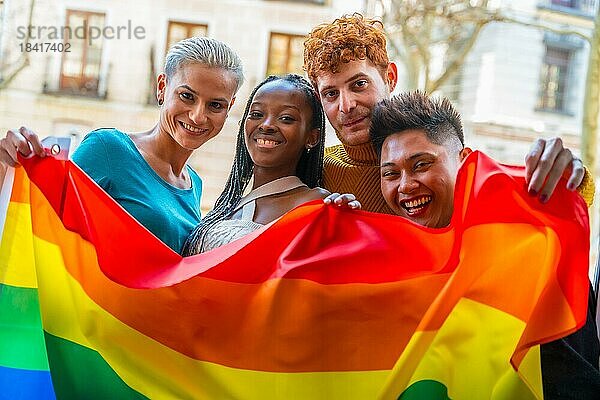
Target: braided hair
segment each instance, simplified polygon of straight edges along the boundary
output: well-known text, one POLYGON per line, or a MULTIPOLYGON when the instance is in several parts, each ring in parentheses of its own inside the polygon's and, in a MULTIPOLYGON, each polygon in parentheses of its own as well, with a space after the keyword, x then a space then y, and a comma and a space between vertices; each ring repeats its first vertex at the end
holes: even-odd
POLYGON ((321 184, 323 168, 323 159, 325 143, 325 116, 318 96, 310 82, 298 74, 288 74, 283 76, 269 76, 254 88, 247 102, 238 133, 234 159, 230 174, 223 191, 216 201, 214 208, 208 213, 194 229, 186 241, 183 248, 183 255, 187 256, 199 253, 205 236, 211 227, 216 223, 230 218, 252 177, 254 165, 245 143, 245 126, 244 122, 248 116, 251 104, 258 90, 267 83, 280 80, 290 83, 305 94, 312 111, 311 129, 319 128, 319 143, 309 151, 307 149, 303 151, 296 167, 296 174, 301 181, 311 188, 317 187, 321 184))

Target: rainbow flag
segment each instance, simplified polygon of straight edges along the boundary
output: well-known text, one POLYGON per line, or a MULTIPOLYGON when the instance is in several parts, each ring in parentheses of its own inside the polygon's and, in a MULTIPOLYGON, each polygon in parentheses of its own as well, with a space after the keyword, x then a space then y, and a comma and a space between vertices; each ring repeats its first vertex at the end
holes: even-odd
POLYGON ((73 163, 52 158, 23 160, 24 168, 17 168, 8 204, 0 248, 0 397, 21 398, 292 399, 512 399, 543 398, 539 344, 563 337, 584 325, 587 301, 588 223, 586 204, 575 194, 560 189, 545 206, 525 194, 523 169, 499 165, 481 153, 473 153, 461 168, 457 183, 454 218, 449 229, 435 230, 419 227, 402 218, 348 210, 313 202, 295 209, 270 226, 212 252, 182 259, 136 222, 73 163))

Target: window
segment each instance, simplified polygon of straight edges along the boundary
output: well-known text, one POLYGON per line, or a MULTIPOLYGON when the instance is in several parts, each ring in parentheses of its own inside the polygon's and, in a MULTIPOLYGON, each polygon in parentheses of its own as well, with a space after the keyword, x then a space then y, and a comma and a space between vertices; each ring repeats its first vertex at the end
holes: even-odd
POLYGON ((303 74, 303 44, 306 36, 278 33, 271 33, 270 38, 267 71, 267 75, 278 75, 288 73, 292 73, 303 74))
POLYGON ((548 8, 552 10, 583 16, 594 17, 598 9, 598 0, 545 0, 541 5, 542 8, 548 8))
POLYGON ((168 52, 169 48, 174 44, 179 41, 189 37, 198 36, 207 36, 207 25, 204 25, 189 23, 173 21, 169 21, 166 48, 166 52, 168 52))
POLYGON ((576 8, 577 6, 577 1, 575 0, 551 0, 552 5, 560 6, 565 7, 572 8, 576 8))
POLYGON ((98 95, 98 86, 100 77, 101 59, 103 39, 101 34, 98 38, 93 38, 89 37, 89 27, 96 27, 103 30, 105 15, 103 14, 83 11, 67 10, 67 16, 66 25, 69 29, 65 35, 65 44, 69 44, 69 52, 64 52, 62 60, 60 79, 60 90, 67 92, 77 94, 96 96, 98 95))
POLYGON ((540 91, 538 102, 538 108, 543 110, 560 111, 566 111, 565 102, 567 87, 567 80, 571 58, 571 51, 567 49, 553 47, 547 45, 546 52, 541 72, 540 91))

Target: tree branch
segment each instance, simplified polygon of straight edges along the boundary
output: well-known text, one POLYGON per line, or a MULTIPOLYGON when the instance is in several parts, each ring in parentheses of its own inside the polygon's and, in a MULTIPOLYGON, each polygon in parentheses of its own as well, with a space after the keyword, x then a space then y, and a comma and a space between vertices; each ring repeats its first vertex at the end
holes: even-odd
MULTIPOLYGON (((0 80, 0 90, 6 88, 16 77, 23 69, 30 65, 29 54, 26 50, 21 56, 18 61, 19 65, 15 68, 13 70, 7 77, 0 80)), ((28 22, 28 26, 32 26, 33 12, 34 10, 35 0, 31 0, 29 9, 28 22)), ((25 39, 24 46, 27 46, 30 40, 29 33, 25 39)))
POLYGON ((30 65, 29 58, 27 53, 25 53, 19 60, 19 65, 5 78, 1 80, 0 81, 0 90, 6 88, 23 69, 30 65))
POLYGON ((426 87, 427 92, 432 92, 436 90, 446 81, 456 73, 456 72, 464 62, 464 61, 476 42, 481 31, 491 20, 477 24, 474 28, 473 32, 458 54, 453 58, 444 71, 436 80, 431 83, 430 87, 426 87))
POLYGON ((523 26, 532 27, 555 33, 561 35, 572 35, 577 36, 585 40, 591 44, 593 38, 579 31, 570 29, 565 29, 557 28, 547 25, 541 23, 533 22, 529 22, 506 16, 502 16, 498 21, 504 23, 511 23, 518 24, 523 26))

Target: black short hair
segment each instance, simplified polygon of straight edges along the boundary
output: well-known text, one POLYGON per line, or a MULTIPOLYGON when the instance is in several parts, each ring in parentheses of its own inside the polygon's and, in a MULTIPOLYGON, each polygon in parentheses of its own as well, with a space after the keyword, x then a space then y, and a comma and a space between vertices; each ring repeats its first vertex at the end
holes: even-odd
POLYGON ((379 157, 381 157, 382 146, 386 138, 390 135, 412 129, 423 130, 430 142, 440 145, 444 145, 451 139, 457 139, 464 148, 464 135, 460 115, 447 98, 432 98, 422 91, 412 91, 403 93, 380 102, 374 108, 371 121, 370 134, 371 141, 379 157))

